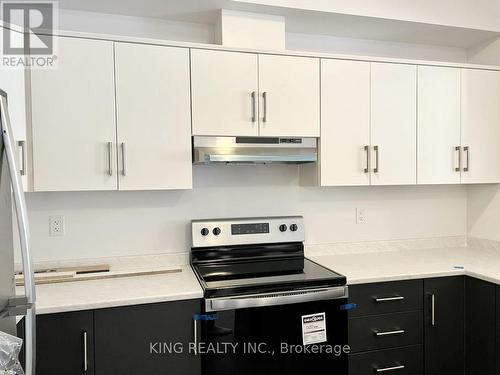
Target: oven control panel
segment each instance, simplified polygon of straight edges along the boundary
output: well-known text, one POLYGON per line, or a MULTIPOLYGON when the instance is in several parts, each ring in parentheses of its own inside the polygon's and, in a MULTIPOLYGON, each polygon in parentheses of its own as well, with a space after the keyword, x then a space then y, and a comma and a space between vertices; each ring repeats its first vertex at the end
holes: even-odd
POLYGON ((283 217, 253 218, 221 219, 209 220, 192 220, 192 247, 198 247, 234 245, 265 243, 294 242, 304 242, 304 222, 302 216, 285 216, 283 217))
POLYGON ((269 223, 246 223, 242 224, 231 224, 231 234, 234 235, 257 234, 262 234, 269 233, 269 223))

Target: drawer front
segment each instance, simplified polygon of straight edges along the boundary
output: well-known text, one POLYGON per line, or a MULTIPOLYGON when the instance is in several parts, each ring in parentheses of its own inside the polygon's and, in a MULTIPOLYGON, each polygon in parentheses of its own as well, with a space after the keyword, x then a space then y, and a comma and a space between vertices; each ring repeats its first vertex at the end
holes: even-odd
POLYGON ((350 302, 357 304, 357 308, 350 312, 350 317, 360 316, 419 310, 423 308, 423 284, 422 280, 410 280, 404 281, 354 285, 349 287, 350 298, 350 302))
POLYGON ((423 343, 423 315, 421 311, 408 312, 353 318, 349 319, 349 342, 352 352, 358 352, 421 344, 423 343))
POLYGON ((409 347, 377 351, 359 354, 354 354, 349 356, 349 375, 355 375, 393 374, 395 375, 423 375, 423 347, 419 345, 409 347))

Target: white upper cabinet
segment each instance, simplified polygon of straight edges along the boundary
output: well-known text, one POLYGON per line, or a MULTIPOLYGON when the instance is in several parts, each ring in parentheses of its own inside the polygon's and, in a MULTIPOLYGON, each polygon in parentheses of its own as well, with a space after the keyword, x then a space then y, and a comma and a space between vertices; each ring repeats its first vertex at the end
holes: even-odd
POLYGON ((370 184, 369 148, 370 120, 370 63, 342 60, 321 59, 321 99, 320 182, 322 186, 364 185, 370 184))
POLYGON ((462 69, 462 116, 461 120, 462 128, 462 183, 500 183, 500 72, 483 70, 462 69))
POLYGON ((372 161, 372 185, 395 185, 416 184, 416 66, 411 65, 384 63, 372 63, 371 68, 371 127, 372 161))
POLYGON ((193 124, 193 135, 222 136, 284 136, 299 137, 304 136, 319 137, 320 124, 319 59, 315 58, 284 56, 192 49, 191 54, 191 76, 193 124))
POLYGON ((258 54, 205 50, 191 49, 192 110, 193 114, 192 129, 193 135, 236 136, 257 136, 259 132, 258 123, 258 54))
POLYGON ((461 84, 461 70, 457 68, 418 66, 418 73, 418 149, 417 154, 418 158, 417 173, 419 184, 460 184, 459 154, 460 138, 460 122, 461 100, 460 96, 461 84))
POLYGON ((188 189, 192 187, 192 173, 189 70, 189 50, 185 48, 175 48, 124 43, 116 43, 115 48, 117 132, 119 169, 119 190, 188 189))
POLYGON ((289 137, 319 137, 319 162, 302 167, 304 182, 329 186, 500 183, 500 71, 437 66, 418 66, 408 63, 376 62, 164 46, 71 37, 56 37, 58 47, 58 65, 56 69, 0 70, 0 88, 7 91, 15 141, 19 142, 19 164, 24 173, 25 190, 38 191, 139 190, 189 189, 192 185, 192 136, 289 137))
POLYGON ((58 37, 58 69, 33 69, 31 75, 34 191, 109 190, 117 190, 116 159, 111 146, 116 142, 113 48, 113 42, 86 39, 58 37))
POLYGON ((260 115, 260 136, 320 137, 320 78, 319 59, 315 58, 269 55, 259 55, 259 87, 261 96, 260 115))

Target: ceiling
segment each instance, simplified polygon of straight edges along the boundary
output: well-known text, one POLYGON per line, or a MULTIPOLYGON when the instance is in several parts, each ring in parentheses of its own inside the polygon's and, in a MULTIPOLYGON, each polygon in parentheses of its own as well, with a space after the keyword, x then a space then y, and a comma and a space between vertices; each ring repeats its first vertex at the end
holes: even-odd
POLYGON ((149 17, 168 20, 210 24, 214 24, 218 15, 218 10, 222 8, 280 15, 285 16, 287 32, 296 33, 315 34, 410 43, 437 45, 462 48, 470 48, 500 36, 500 33, 488 31, 395 20, 335 13, 301 10, 288 8, 249 4, 230 0, 77 0, 59 0, 59 8, 66 9, 142 17, 149 17))

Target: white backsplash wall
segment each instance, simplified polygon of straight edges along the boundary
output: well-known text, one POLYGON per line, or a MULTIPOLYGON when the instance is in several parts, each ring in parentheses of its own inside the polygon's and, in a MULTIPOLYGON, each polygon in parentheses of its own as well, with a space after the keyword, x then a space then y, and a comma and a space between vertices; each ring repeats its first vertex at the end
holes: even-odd
POLYGON ((32 235, 32 244, 35 261, 151 254, 188 251, 190 246, 190 219, 197 218, 283 215, 305 215, 306 243, 319 244, 350 241, 368 241, 466 235, 466 189, 460 186, 357 187, 325 188, 299 186, 297 166, 195 166, 194 171, 194 190, 187 191, 30 193, 27 198, 32 235), (65 237, 49 237, 49 215, 65 215, 65 237), (367 216, 367 224, 356 224, 356 208, 364 208, 367 216))
POLYGON ((468 211, 467 209, 468 233, 469 236, 488 240, 500 241, 500 186, 496 184, 492 185, 484 185, 470 186, 468 189, 468 211))

